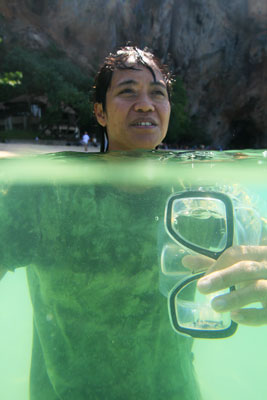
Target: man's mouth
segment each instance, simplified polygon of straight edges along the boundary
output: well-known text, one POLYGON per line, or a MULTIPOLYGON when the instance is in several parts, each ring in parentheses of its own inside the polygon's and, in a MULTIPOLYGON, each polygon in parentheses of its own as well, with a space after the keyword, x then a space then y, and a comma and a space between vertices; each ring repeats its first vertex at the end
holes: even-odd
POLYGON ((133 121, 135 122, 131 123, 131 126, 142 127, 153 127, 157 126, 156 122, 152 121, 133 121))

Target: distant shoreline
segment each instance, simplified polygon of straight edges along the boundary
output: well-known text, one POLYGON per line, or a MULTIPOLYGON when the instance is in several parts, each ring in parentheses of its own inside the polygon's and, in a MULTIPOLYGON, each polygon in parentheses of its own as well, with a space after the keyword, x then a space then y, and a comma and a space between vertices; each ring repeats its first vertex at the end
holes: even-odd
MULTIPOLYGON (((19 156, 24 155, 29 155, 59 152, 68 151, 81 152, 85 152, 83 146, 69 145, 66 144, 67 142, 47 140, 39 140, 37 143, 33 140, 11 140, 6 143, 0 143, 0 158, 6 158, 19 156)), ((88 152, 99 152, 99 146, 96 147, 88 145, 88 152)))

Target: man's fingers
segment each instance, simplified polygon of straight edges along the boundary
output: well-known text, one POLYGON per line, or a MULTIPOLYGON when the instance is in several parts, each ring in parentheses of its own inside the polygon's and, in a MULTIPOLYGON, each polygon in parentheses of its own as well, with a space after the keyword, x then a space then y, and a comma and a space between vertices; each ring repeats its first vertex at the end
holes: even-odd
POLYGON ((248 305, 256 302, 260 302, 265 306, 267 302, 267 281, 263 280, 259 280, 252 282, 246 286, 236 290, 230 292, 226 294, 215 297, 212 301, 212 306, 215 310, 219 312, 232 311, 237 310, 248 305))
POLYGON ((198 287, 199 291, 206 294, 211 293, 215 291, 223 289, 239 284, 243 282, 247 282, 252 280, 267 279, 267 262, 244 261, 240 261, 235 264, 230 266, 227 268, 213 272, 200 279, 198 283, 198 287))
POLYGON ((231 319, 237 323, 247 325, 254 326, 258 326, 262 325, 267 324, 267 309, 265 308, 260 309, 252 308, 248 308, 246 309, 242 309, 231 313, 231 319))
POLYGON ((183 257, 182 262, 184 267, 190 270, 194 273, 208 270, 214 263, 214 260, 208 257, 200 255, 195 256, 191 255, 186 255, 188 256, 183 257))
POLYGON ((267 261, 267 246, 233 246, 224 251, 223 253, 214 264, 209 272, 213 272, 214 271, 223 269, 228 267, 241 261, 254 261, 258 262, 267 261))

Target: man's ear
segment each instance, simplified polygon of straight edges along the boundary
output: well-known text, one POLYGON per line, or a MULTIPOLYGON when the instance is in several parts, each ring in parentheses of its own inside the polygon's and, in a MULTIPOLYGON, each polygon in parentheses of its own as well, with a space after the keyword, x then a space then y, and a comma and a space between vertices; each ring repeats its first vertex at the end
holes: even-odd
POLYGON ((104 112, 102 103, 95 103, 94 106, 94 112, 98 123, 103 127, 107 126, 106 125, 106 113, 104 112))

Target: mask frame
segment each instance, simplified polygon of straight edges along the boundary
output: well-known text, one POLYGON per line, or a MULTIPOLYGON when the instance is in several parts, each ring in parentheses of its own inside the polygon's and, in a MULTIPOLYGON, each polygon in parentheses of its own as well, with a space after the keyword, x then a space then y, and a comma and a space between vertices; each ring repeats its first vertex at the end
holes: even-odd
POLYGON ((189 191, 187 192, 183 192, 179 194, 175 194, 169 198, 166 209, 166 215, 165 220, 168 234, 177 242, 185 247, 190 249, 199 254, 201 254, 216 260, 227 248, 231 247, 233 243, 234 229, 233 207, 231 199, 223 193, 207 191, 208 192, 194 191, 189 191), (178 199, 190 199, 193 198, 214 199, 219 200, 225 205, 226 213, 226 219, 227 237, 226 244, 223 250, 214 252, 189 242, 185 240, 173 229, 172 224, 172 210, 174 201, 178 199))
MULTIPOLYGON (((213 259, 216 261, 225 250, 233 245, 234 235, 234 216, 233 205, 230 197, 223 193, 208 191, 188 191, 172 195, 168 200, 165 212, 165 223, 168 234, 175 242, 187 249, 191 250, 195 253, 204 255, 213 259), (177 231, 173 229, 172 219, 173 215, 173 205, 176 200, 195 199, 197 198, 207 200, 218 200, 222 202, 225 208, 226 234, 226 240, 222 249, 218 251, 213 251, 186 240, 177 231)), ((211 329, 211 321, 202 324, 204 329, 197 328, 193 329, 180 325, 179 320, 177 315, 178 311, 176 304, 176 299, 179 293, 189 284, 205 275, 205 271, 200 273, 192 274, 188 277, 184 279, 172 288, 168 297, 168 302, 169 314, 172 326, 175 331, 182 334, 191 336, 195 338, 207 338, 211 339, 218 338, 225 338, 233 335, 237 331, 238 324, 231 320, 230 325, 226 328, 220 329, 220 323, 217 327, 213 321, 214 327, 215 328, 211 329)), ((230 291, 235 290, 235 287, 230 287, 230 291)))

